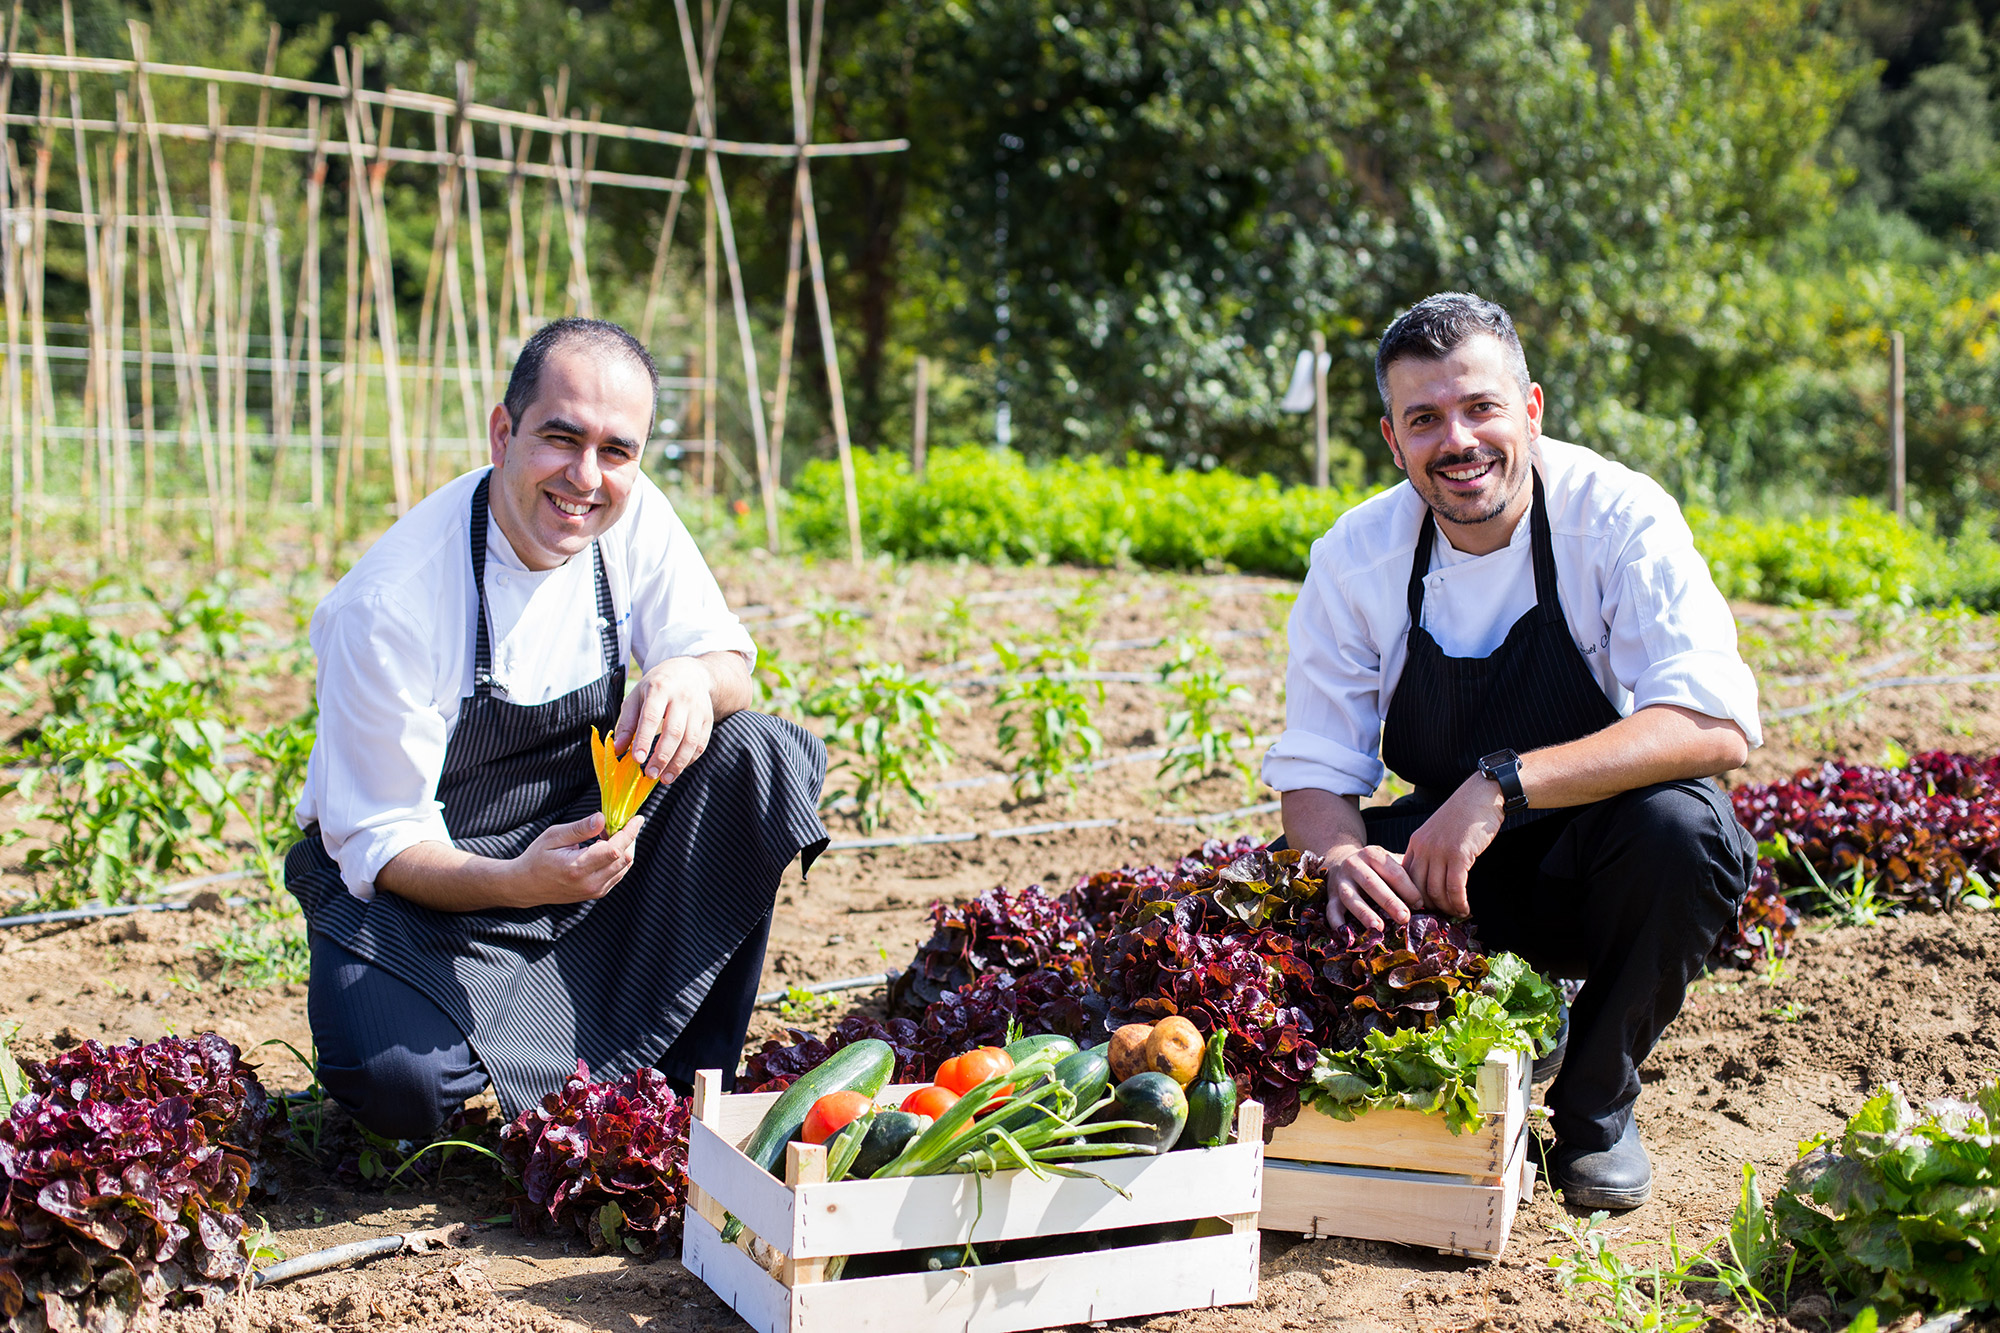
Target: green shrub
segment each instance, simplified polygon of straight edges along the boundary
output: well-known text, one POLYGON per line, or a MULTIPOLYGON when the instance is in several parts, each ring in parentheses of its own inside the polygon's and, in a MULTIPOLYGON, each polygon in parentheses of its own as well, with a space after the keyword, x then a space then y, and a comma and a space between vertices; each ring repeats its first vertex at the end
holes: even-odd
MULTIPOLYGON (((1132 456, 1122 467, 1095 456, 1031 464, 1012 451, 960 446, 931 453, 926 478, 918 484, 900 454, 858 452, 855 457, 864 544, 902 558, 967 558, 988 563, 1052 562, 1097 567, 1128 564, 1177 569, 1223 568, 1297 578, 1305 573, 1312 543, 1366 493, 1351 489, 1282 488, 1269 475, 1250 478, 1223 471, 1169 470, 1156 457, 1132 456)), ((1872 500, 1849 499, 1827 514, 1788 518, 1731 517, 1691 506, 1686 514, 1720 589, 1731 598, 1781 604, 1852 606, 1870 601, 1942 606, 1957 601, 1980 611, 2000 611, 2000 543, 1973 529, 1950 543, 1920 524, 1900 522, 1872 500)), ((844 551, 847 528, 837 469, 831 462, 814 462, 803 471, 788 498, 791 540, 811 551, 844 551)))

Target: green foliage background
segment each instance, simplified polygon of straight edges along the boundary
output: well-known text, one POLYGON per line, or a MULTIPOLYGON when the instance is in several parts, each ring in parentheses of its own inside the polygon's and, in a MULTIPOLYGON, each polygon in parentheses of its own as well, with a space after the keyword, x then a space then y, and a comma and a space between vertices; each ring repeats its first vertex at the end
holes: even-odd
MULTIPOLYGON (((1002 394, 1027 455, 1128 455, 1300 480, 1309 468, 1307 422, 1277 408, 1293 360, 1314 327, 1330 335, 1336 478, 1351 487, 1387 481, 1369 360, 1374 337, 1399 308, 1440 287, 1473 288, 1510 306, 1550 400, 1550 430, 1650 470, 1685 499, 1728 511, 1793 509, 1885 491, 1887 330, 1908 335, 1910 479, 1922 512, 1947 533, 2000 515, 2000 132, 2000 0, 1695 0, 829 0, 816 138, 910 137, 908 154, 821 162, 814 172, 859 440, 900 449, 909 441, 911 364, 920 351, 937 360, 932 442, 989 443, 1002 394)), ((451 93, 455 59, 475 58, 480 98, 526 107, 566 68, 571 104, 615 118, 680 129, 690 108, 669 0, 268 0, 288 34, 284 71, 330 77, 329 42, 357 39, 368 55, 369 80, 451 93)), ((152 23, 163 56, 261 64, 263 9, 215 0, 90 0, 78 10, 83 49, 120 54, 126 9, 152 23)), ((775 0, 737 0, 722 43, 720 131, 743 139, 790 137, 784 10, 775 0)), ((776 164, 730 163, 732 201, 767 354, 773 354, 789 220, 790 176, 776 164)), ((590 263, 608 313, 637 317, 661 199, 602 189, 590 263)), ((414 319, 428 235, 428 176, 390 172, 406 313, 414 319)), ((827 452, 823 387, 805 373, 792 467, 827 452)), ((637 148, 605 143, 600 166, 658 170, 637 148)), ((28 21, 29 45, 59 45, 59 25, 48 13, 28 21)), ((699 330, 683 321, 660 338, 663 355, 681 354, 699 330)), ((816 328, 801 328, 801 366, 816 365, 816 328)), ((397 132, 421 147, 431 128, 405 117, 397 132)), ((726 409, 725 437, 749 434, 726 409)), ((13 110, 34 110, 23 79, 13 110)))

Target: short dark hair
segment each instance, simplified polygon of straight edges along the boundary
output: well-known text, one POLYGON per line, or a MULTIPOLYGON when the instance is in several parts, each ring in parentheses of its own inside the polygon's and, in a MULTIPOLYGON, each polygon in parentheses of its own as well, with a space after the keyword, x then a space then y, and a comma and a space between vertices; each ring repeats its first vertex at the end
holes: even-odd
POLYGON ((1385 414, 1391 410, 1387 370, 1396 361, 1408 359, 1438 360, 1443 358, 1474 335, 1485 334, 1498 338, 1511 354, 1509 358, 1524 399, 1532 385, 1520 340, 1508 312, 1502 306, 1469 293, 1450 291, 1428 296, 1395 318, 1383 333, 1375 359, 1375 377, 1385 414))
MULTIPOLYGON (((515 427, 539 395, 541 375, 550 353, 573 345, 627 356, 646 372, 656 404, 660 377, 654 360, 642 343, 622 326, 608 321, 577 317, 566 317, 552 321, 535 332, 521 349, 510 375, 503 403, 515 427)), ((647 431, 651 434, 653 408, 649 408, 647 431)))

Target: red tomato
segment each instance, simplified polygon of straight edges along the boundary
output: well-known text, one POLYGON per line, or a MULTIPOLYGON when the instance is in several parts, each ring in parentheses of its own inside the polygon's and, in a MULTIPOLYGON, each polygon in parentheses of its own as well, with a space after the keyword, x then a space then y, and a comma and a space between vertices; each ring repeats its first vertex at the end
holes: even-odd
MULTIPOLYGON (((936 1085, 948 1088, 962 1096, 980 1084, 1009 1072, 1014 1064, 1002 1048, 983 1046, 947 1060, 938 1068, 935 1078, 936 1085)), ((997 1089, 995 1097, 1010 1096, 1014 1088, 1010 1083, 997 1089)))
POLYGON ((808 1144, 822 1144, 873 1106, 872 1099, 861 1093, 850 1091, 838 1091, 821 1096, 811 1107, 804 1121, 801 1136, 808 1144))
POLYGON ((958 1101, 958 1094, 951 1090, 934 1084, 923 1087, 909 1094, 900 1105, 900 1110, 935 1120, 943 1116, 958 1101))

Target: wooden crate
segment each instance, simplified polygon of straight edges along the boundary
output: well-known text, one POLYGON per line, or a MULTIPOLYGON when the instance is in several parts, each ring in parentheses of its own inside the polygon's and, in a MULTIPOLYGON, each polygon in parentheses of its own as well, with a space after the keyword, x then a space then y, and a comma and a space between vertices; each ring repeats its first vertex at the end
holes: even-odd
MULTIPOLYGON (((794 1143, 787 1149, 786 1180, 779 1181, 739 1151, 777 1094, 722 1095, 719 1073, 697 1074, 687 1171, 689 1184, 683 1262, 760 1333, 892 1331, 896 1333, 1001 1333, 1255 1301, 1258 1289, 1258 1216, 1262 1194, 1261 1105, 1239 1106, 1235 1142, 1223 1147, 1091 1162, 1087 1167, 1123 1187, 1128 1198, 1096 1181, 1001 1172, 984 1179, 963 1175, 825 1183, 825 1148, 794 1143), (1184 1240, 950 1270, 825 1281, 826 1262, 835 1256, 1075 1233, 1201 1218, 1220 1218, 1228 1230, 1184 1240), (726 1213, 744 1222, 746 1236, 733 1245, 719 1238, 726 1213)), ((883 1099, 894 1104, 916 1086, 886 1088, 883 1099)))
POLYGON ((1266 1190, 1260 1225, 1267 1229, 1297 1231, 1310 1237, 1345 1236, 1433 1247, 1450 1254, 1496 1259, 1504 1249, 1518 1204, 1532 1196, 1535 1173, 1527 1128, 1532 1061, 1518 1051, 1497 1054, 1483 1067, 1478 1088, 1483 1122, 1464 1133, 1453 1134, 1443 1115, 1396 1109, 1370 1111, 1344 1122, 1307 1107, 1293 1124, 1275 1131, 1266 1147, 1266 1190))

